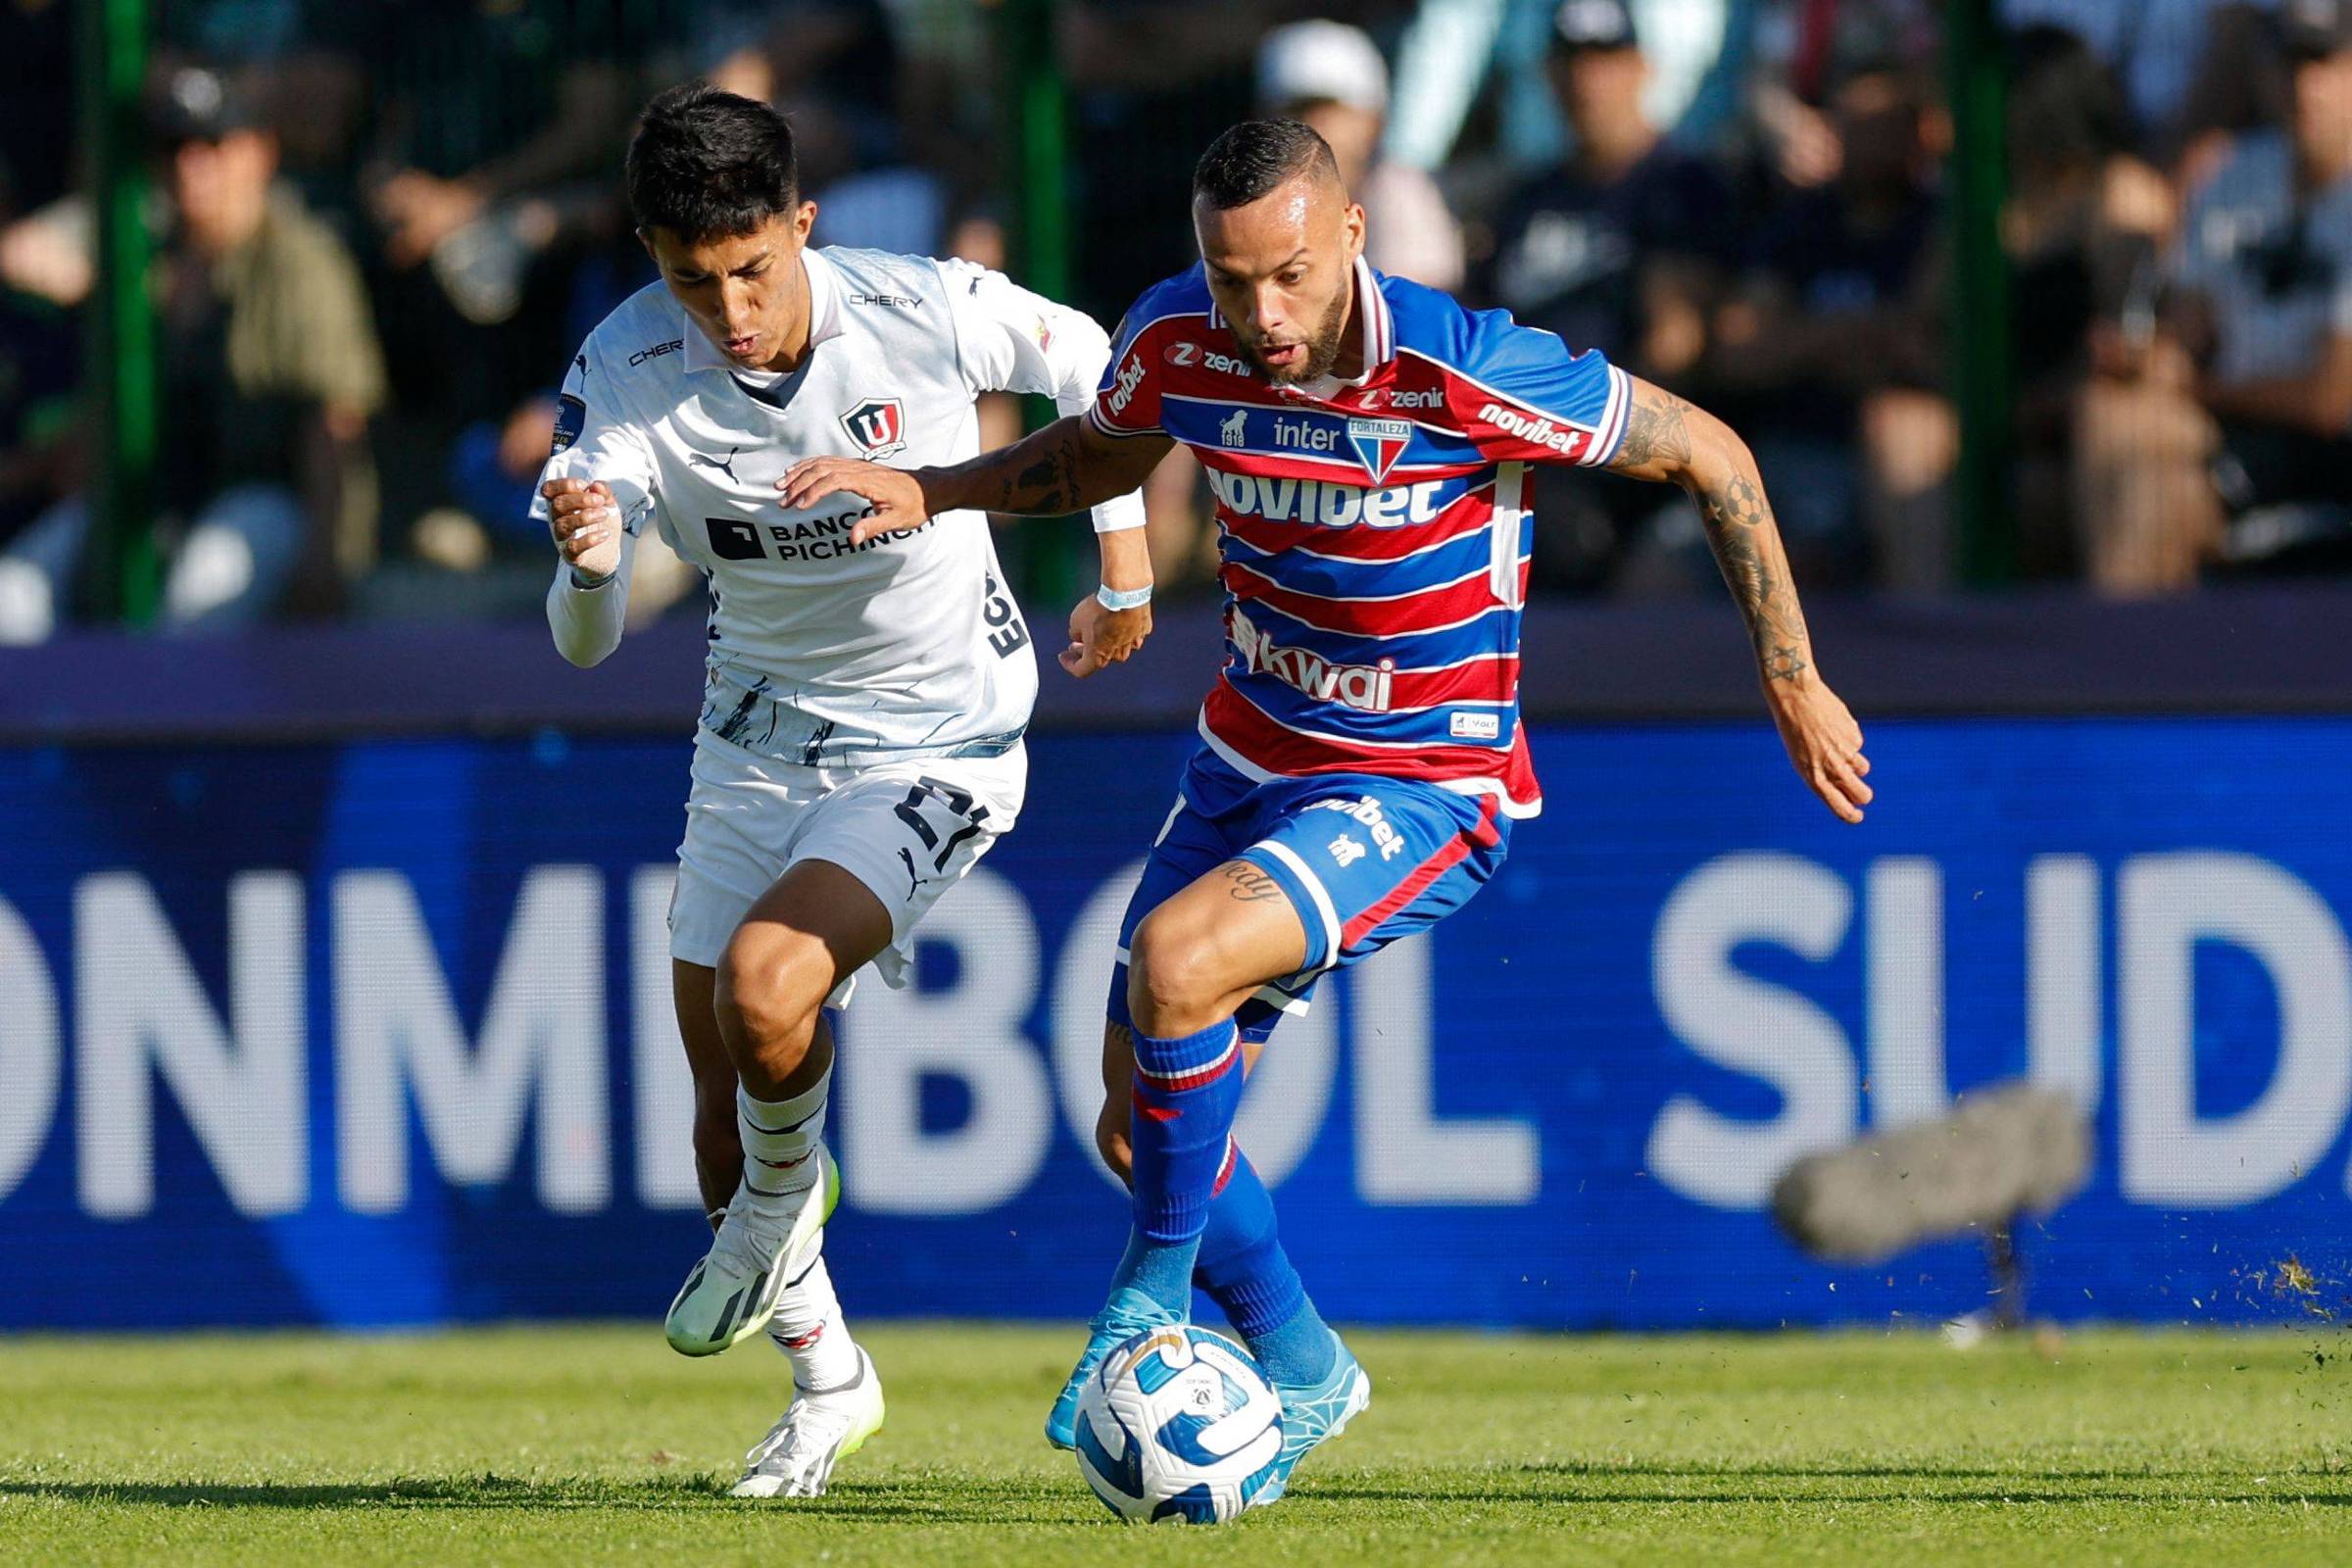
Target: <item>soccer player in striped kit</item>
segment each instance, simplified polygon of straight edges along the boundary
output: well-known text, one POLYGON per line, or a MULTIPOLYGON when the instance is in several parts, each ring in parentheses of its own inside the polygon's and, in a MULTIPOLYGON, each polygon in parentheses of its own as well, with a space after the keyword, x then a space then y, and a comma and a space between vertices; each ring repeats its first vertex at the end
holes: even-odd
POLYGON ((1374 271, 1363 262, 1364 223, 1320 137, 1293 121, 1250 121, 1224 133, 1197 166, 1193 207, 1202 262, 1145 293, 1125 318, 1094 407, 1012 447, 954 466, 902 471, 835 459, 803 462, 781 483, 792 508, 846 489, 874 507, 858 528, 880 534, 962 508, 1054 515, 1137 486, 1175 442, 1193 449, 1216 490, 1229 657, 1200 712, 1201 749, 1189 765, 1124 923, 1105 1040, 1107 1100, 1097 1137, 1135 1195, 1132 1236, 1083 1355, 1046 1424, 1050 1442, 1071 1445, 1077 1391, 1107 1350, 1132 1334, 1186 1317, 1196 1281, 1224 1309, 1283 1396, 1286 1444, 1255 1500, 1279 1497, 1298 1460, 1369 1402, 1370 1379, 1316 1312, 1281 1247, 1268 1193, 1230 1136, 1246 1067, 1284 1012, 1302 1008, 1318 977, 1434 923, 1465 903, 1501 865, 1513 826, 1541 806, 1516 702, 1534 467, 1577 465, 1683 486, 1692 497, 1755 648, 1767 706, 1802 780, 1842 819, 1857 823, 1872 797, 1859 726, 1820 676, 1777 529, 1747 447, 1719 420, 1549 334, 1374 271))

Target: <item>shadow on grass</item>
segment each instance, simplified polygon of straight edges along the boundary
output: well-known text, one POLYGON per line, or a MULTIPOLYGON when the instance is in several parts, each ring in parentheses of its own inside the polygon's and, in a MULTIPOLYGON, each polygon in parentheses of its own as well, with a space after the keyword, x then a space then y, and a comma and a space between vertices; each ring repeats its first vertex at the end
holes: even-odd
POLYGON ((797 1514, 845 1520, 890 1520, 951 1524, 1065 1524, 1089 1517, 1090 1498, 1049 1484, 976 1481, 972 1479, 844 1481, 822 1501, 779 1504, 728 1497, 729 1481, 710 1474, 618 1480, 580 1478, 529 1479, 492 1475, 403 1478, 374 1484, 323 1485, 251 1483, 0 1482, 0 1499, 23 1497, 84 1504, 218 1509, 358 1510, 559 1510, 578 1509, 747 1511, 785 1507, 797 1514))
POLYGON ((490 1474, 467 1477, 412 1477, 371 1484, 328 1485, 253 1483, 0 1482, 0 1497, 20 1496, 80 1502, 197 1507, 320 1509, 363 1507, 465 1507, 665 1506, 725 1501, 725 1485, 710 1474, 615 1481, 581 1479, 533 1480, 490 1474))
MULTIPOLYGON (((1358 1482, 1343 1473, 1303 1480, 1288 1512, 1371 1503, 1583 1508, 1629 1504, 1677 1505, 1696 1510, 1763 1504, 1819 1504, 1842 1508, 1951 1504, 2036 1506, 2263 1504, 2288 1508, 2352 1506, 2340 1477, 2309 1489, 2291 1474, 2267 1487, 2200 1493, 2190 1475, 2103 1470, 2033 1474, 1999 1470, 1887 1467, 1633 1467, 1561 1463, 1524 1466, 1482 1483, 1470 1477, 1412 1486, 1358 1482), (1886 1480, 1910 1483, 1900 1492, 1869 1493, 1807 1484, 1824 1480, 1886 1480)), ((87 1504, 223 1509, 671 1510, 755 1512, 778 1506, 726 1497, 726 1482, 711 1474, 619 1480, 515 1478, 491 1474, 465 1477, 416 1477, 366 1485, 0 1482, 0 1498, 23 1496, 87 1504)), ((792 1515, 809 1520, 953 1526, 1085 1526, 1102 1521, 1086 1494, 1052 1483, 955 1477, 845 1480, 824 1499, 784 1505, 792 1515)))

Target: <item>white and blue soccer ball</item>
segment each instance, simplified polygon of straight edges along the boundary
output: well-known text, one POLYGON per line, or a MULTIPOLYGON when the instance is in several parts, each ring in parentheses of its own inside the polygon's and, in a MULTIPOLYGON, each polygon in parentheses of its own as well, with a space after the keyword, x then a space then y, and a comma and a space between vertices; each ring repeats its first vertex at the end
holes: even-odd
POLYGON ((1250 1354, 1217 1333, 1188 1325, 1169 1325, 1135 1336, 1111 1351, 1082 1389, 1076 1416, 1076 1458, 1087 1484, 1111 1511, 1129 1522, 1225 1523, 1261 1499, 1274 1478, 1284 1439, 1280 1398, 1250 1354))

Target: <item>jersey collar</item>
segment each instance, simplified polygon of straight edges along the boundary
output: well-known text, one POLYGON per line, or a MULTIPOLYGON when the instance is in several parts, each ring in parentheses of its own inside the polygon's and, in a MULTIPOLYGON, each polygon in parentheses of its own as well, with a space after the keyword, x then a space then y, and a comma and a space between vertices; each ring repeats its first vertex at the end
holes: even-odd
MULTIPOLYGON (((809 246, 802 251, 802 263, 808 281, 811 321, 809 349, 843 334, 838 270, 818 249, 809 246)), ((688 321, 685 333, 685 368, 690 373, 710 370, 730 372, 738 367, 715 347, 700 329, 688 321)))

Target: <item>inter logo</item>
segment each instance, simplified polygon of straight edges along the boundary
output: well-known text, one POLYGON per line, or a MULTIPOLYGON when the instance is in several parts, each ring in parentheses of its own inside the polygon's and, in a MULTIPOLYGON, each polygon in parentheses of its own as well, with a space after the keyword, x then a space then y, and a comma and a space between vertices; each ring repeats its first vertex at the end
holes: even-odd
POLYGON ((1350 418, 1348 422, 1348 438, 1374 484, 1381 484, 1401 456, 1410 440, 1412 426, 1404 420, 1350 418))
POLYGON ((868 399, 841 415, 838 420, 853 443, 859 447, 865 460, 877 460, 901 452, 906 446, 903 407, 898 398, 868 399))

